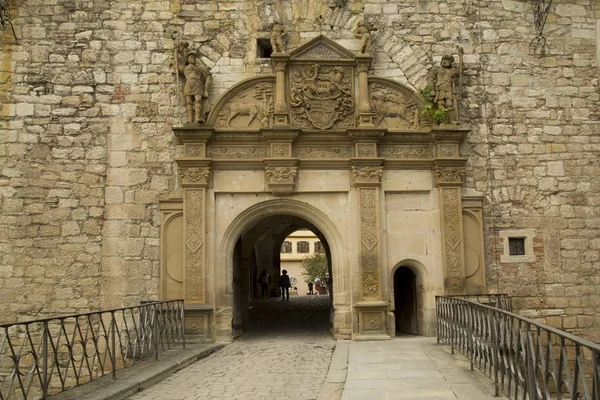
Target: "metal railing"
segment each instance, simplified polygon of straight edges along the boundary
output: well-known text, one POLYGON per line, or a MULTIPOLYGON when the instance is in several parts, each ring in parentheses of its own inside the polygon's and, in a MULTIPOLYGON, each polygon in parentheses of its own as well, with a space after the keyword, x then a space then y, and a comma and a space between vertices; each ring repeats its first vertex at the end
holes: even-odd
POLYGON ((185 347, 183 309, 183 300, 152 302, 137 306, 10 324, 0 325, 0 400, 33 399, 44 399, 49 396, 109 374, 116 378, 116 371, 152 357, 158 358, 159 352, 178 346, 185 347))
POLYGON ((512 302, 510 297, 506 294, 471 294, 467 295, 453 295, 452 298, 457 298, 469 300, 479 303, 498 308, 508 311, 512 312, 512 302))
POLYGON ((447 296, 436 296, 437 332, 438 343, 442 342, 452 347, 452 353, 456 349, 469 359, 472 369, 476 366, 494 380, 497 396, 500 390, 515 400, 544 400, 551 399, 564 400, 571 399, 600 400, 600 345, 591 342, 562 331, 495 307, 460 298, 447 296))

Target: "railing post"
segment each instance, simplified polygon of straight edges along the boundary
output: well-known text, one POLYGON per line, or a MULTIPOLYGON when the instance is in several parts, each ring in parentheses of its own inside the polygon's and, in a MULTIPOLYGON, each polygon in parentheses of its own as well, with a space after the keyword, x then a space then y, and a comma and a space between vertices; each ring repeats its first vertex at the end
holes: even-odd
POLYGON ((155 355, 155 360, 158 360, 159 348, 158 350, 159 344, 159 336, 160 332, 158 320, 158 304, 154 304, 154 335, 155 355))
POLYGON ((48 395, 48 384, 49 386, 48 377, 48 321, 44 321, 43 327, 42 344, 42 349, 43 375, 42 379, 43 385, 42 389, 43 393, 43 399, 47 399, 48 395))
POLYGON ((436 336, 437 344, 441 343, 440 342, 440 321, 439 302, 439 297, 437 296, 435 297, 436 317, 436 336))
MULTIPOLYGON (((530 400, 536 400, 535 370, 534 353, 532 338, 531 333, 531 325, 527 323, 525 324, 526 346, 526 350, 527 386, 527 392, 530 400)), ((575 373, 577 370, 575 368, 575 373)))
POLYGON ((183 350, 184 349, 186 348, 185 331, 185 326, 184 309, 185 309, 184 305, 184 301, 183 300, 179 302, 181 310, 181 334, 183 346, 183 350))
POLYGON ((113 310, 111 313, 111 327, 112 325, 111 334, 111 351, 112 355, 111 359, 112 375, 113 379, 116 379, 116 337, 115 339, 116 333, 116 322, 115 313, 113 310))
POLYGON ((499 395, 499 379, 498 375, 499 369, 498 360, 499 362, 498 355, 499 348, 498 345, 498 330, 495 328, 500 326, 496 324, 497 319, 494 315, 495 311, 491 310, 487 310, 490 315, 492 315, 490 327, 491 333, 492 359, 494 372, 494 376, 495 396, 498 397, 499 395))
POLYGON ((468 334, 467 343, 469 348, 468 352, 470 361, 470 368, 473 372, 474 368, 474 338, 474 310, 471 304, 468 304, 469 311, 468 316, 468 334))
POLYGON ((600 352, 593 350, 592 356, 593 358, 593 389, 592 400, 600 400, 600 352))

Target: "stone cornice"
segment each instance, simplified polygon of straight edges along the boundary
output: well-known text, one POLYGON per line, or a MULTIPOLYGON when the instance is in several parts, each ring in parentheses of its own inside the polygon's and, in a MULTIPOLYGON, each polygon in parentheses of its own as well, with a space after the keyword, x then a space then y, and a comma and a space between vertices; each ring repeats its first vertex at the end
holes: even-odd
POLYGON ((212 138, 215 133, 215 129, 198 125, 191 124, 187 124, 182 127, 173 127, 172 129, 176 139, 176 144, 191 143, 206 143, 212 138))

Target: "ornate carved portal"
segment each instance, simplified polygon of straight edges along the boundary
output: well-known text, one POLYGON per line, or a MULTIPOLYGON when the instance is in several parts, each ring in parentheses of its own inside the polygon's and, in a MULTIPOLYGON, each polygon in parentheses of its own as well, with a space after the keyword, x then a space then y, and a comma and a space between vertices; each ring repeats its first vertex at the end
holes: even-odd
MULTIPOLYGON (((278 52, 272 56, 273 75, 248 79, 232 87, 213 107, 204 126, 186 126, 173 129, 178 143, 184 145, 182 158, 177 159, 181 188, 173 192, 168 204, 179 201, 180 208, 160 204, 161 212, 179 215, 182 222, 181 246, 166 245, 167 251, 183 253, 181 272, 188 332, 209 338, 231 329, 231 309, 236 307, 232 293, 231 254, 220 254, 222 235, 252 203, 289 199, 327 211, 340 227, 338 241, 359 250, 353 253, 339 247, 340 263, 334 266, 334 330, 344 338, 384 339, 394 332, 394 322, 390 315, 390 272, 403 257, 422 258, 424 267, 434 279, 426 296, 441 294, 437 288, 445 287, 445 293, 462 293, 466 291, 465 247, 477 250, 480 242, 466 242, 463 237, 461 194, 466 161, 459 156, 459 145, 468 130, 455 126, 438 127, 418 112, 424 101, 412 90, 389 79, 368 76, 371 59, 366 53, 355 55, 325 37, 319 37, 288 53, 278 52), (394 241, 417 242, 420 232, 427 229, 421 244, 401 253, 394 241), (424 243, 429 240, 440 240, 436 224, 422 215, 438 211, 441 217, 441 243, 424 243), (387 207, 407 221, 390 220, 387 207), (424 229, 418 223, 433 224, 424 229)), ((484 286, 479 276, 470 272, 473 288, 484 286)), ((469 255, 471 270, 479 271, 475 256, 469 255)), ((172 280, 168 293, 179 293, 172 280)), ((171 263, 165 270, 172 276, 175 267, 171 263)), ((470 222, 470 231, 482 226, 470 222)))

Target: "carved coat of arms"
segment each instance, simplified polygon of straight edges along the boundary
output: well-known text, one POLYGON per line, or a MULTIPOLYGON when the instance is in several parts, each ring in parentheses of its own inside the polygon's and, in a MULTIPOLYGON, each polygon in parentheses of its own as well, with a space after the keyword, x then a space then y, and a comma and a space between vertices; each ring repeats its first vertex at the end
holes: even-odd
POLYGON ((341 129, 352 127, 354 123, 354 112, 355 106, 352 87, 352 69, 348 67, 336 66, 327 67, 317 64, 310 66, 298 66, 291 75, 291 90, 290 103, 292 111, 293 125, 302 128, 323 130, 332 129, 341 129))

